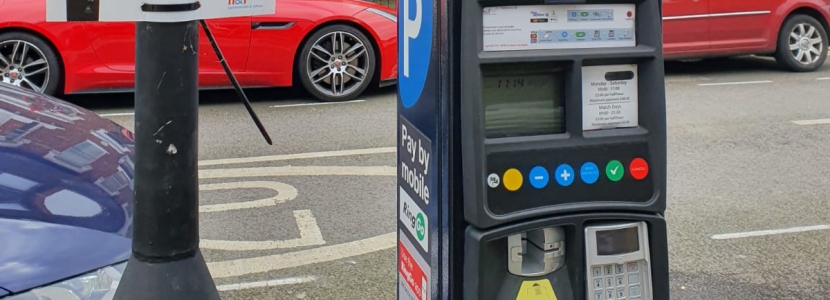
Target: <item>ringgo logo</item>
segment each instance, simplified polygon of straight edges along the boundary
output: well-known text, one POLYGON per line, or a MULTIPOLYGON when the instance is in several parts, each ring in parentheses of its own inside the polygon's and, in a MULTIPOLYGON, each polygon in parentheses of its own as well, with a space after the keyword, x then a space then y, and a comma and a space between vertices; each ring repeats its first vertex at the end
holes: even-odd
POLYGON ((417 242, 424 251, 428 252, 429 246, 428 244, 429 240, 427 235, 428 229, 428 218, 418 205, 414 201, 403 189, 399 190, 400 207, 401 211, 399 214, 400 221, 404 224, 408 231, 416 238, 417 242))

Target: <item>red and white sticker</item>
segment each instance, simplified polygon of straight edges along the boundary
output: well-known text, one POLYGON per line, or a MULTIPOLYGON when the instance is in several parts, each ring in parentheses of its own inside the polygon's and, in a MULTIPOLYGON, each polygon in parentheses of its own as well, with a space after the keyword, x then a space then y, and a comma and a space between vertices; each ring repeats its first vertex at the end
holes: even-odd
MULTIPOLYGON (((399 289, 400 299, 425 300, 429 299, 427 274, 421 266, 418 260, 414 257, 412 255, 404 241, 399 241, 398 257, 399 289), (405 293, 401 293, 401 286, 406 286, 405 293)), ((407 237, 401 237, 404 239, 407 237)))

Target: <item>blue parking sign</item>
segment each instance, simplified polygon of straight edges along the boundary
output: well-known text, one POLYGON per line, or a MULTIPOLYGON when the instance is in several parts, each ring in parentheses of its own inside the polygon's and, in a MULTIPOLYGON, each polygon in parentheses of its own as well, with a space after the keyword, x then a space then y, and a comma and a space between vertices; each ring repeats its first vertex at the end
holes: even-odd
POLYGON ((400 97, 402 103, 405 108, 409 108, 418 102, 424 87, 430 65, 433 37, 433 2, 429 0, 403 0, 399 9, 398 33, 399 37, 398 53, 399 65, 398 73, 400 97))

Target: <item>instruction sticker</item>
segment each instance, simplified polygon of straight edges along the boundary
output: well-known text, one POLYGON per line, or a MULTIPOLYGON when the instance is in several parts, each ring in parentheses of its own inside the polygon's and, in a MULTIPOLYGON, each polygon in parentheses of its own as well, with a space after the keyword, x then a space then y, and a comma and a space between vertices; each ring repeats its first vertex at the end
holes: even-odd
POLYGON ((582 68, 582 110, 583 130, 593 130, 635 127, 639 126, 638 119, 638 76, 636 63, 628 65, 588 66, 582 68))
POLYGON ((418 255, 413 256, 410 249, 414 250, 413 246, 405 236, 403 232, 399 232, 401 238, 398 245, 398 269, 399 273, 398 288, 399 300, 424 300, 431 299, 429 292, 429 281, 428 277, 430 273, 430 269, 424 260, 418 255))
POLYGON ((539 5, 487 7, 483 9, 483 51, 567 49, 600 48, 611 47, 636 47, 635 26, 635 4, 604 4, 602 5, 539 5))
POLYGON ((524 281, 521 286, 517 295, 516 300, 557 300, 557 298, 550 282, 548 279, 541 279, 543 280, 531 281, 524 281))

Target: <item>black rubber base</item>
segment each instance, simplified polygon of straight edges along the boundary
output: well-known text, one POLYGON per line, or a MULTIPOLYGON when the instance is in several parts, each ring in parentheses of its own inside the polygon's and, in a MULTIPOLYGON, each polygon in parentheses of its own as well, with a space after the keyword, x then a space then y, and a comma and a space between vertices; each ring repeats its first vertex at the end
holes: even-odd
POLYGON ((131 256, 114 297, 115 300, 217 300, 221 299, 201 253, 197 250, 196 255, 180 260, 161 263, 146 262, 131 256))

